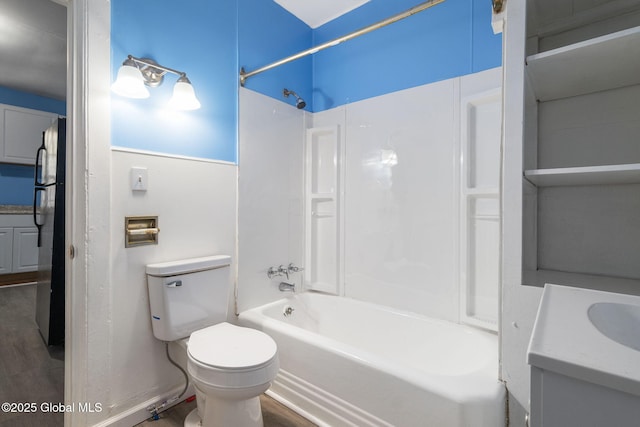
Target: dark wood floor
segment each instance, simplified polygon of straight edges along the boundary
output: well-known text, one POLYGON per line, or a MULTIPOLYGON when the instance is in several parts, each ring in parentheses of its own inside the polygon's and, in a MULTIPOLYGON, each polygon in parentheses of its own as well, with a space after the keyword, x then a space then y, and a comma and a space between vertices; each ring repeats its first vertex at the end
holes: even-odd
MULTIPOLYGON (((314 427, 317 426, 268 396, 263 395, 260 397, 263 416, 264 427, 314 427)), ((182 427, 185 419, 189 412, 196 407, 196 401, 191 402, 183 402, 167 410, 160 415, 160 420, 154 421, 149 420, 139 424, 135 427, 182 427)))
MULTIPOLYGON (((0 287, 0 403, 6 402, 19 403, 32 402, 38 404, 51 402, 56 403, 63 401, 64 389, 64 350, 60 347, 47 347, 40 336, 35 320, 35 309, 36 285, 25 285, 12 287, 0 287)), ((63 413, 43 413, 39 409, 34 413, 0 412, 0 427, 32 426, 37 427, 58 427, 63 425, 63 413)))

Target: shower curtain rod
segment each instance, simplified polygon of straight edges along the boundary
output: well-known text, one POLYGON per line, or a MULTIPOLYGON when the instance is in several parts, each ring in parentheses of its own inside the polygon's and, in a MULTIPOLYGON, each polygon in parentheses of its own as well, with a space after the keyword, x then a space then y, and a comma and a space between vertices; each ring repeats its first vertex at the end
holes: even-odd
POLYGON ((248 78, 277 67, 309 55, 314 54, 320 51, 337 45, 391 24, 413 15, 445 1, 446 0, 428 0, 405 11, 363 28, 341 37, 332 40, 272 63, 250 72, 245 72, 244 68, 241 68, 240 75, 240 83, 243 87, 248 78))

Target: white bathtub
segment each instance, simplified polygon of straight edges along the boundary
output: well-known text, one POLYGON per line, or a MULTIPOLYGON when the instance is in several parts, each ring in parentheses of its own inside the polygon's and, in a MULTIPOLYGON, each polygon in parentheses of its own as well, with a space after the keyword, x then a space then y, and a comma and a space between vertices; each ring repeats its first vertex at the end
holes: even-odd
POLYGON ((241 313, 239 317, 240 324, 262 330, 272 336, 278 344, 281 370, 268 393, 322 426, 366 426, 501 427, 505 425, 505 389, 498 379, 498 344, 496 335, 460 325, 432 319, 346 298, 307 292, 241 313), (290 316, 283 315, 289 306, 293 311, 290 316))

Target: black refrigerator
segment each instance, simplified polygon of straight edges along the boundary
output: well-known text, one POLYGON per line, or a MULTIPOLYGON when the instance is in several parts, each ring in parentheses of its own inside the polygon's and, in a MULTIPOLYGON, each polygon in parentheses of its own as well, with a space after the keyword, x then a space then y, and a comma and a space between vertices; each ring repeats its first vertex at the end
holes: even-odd
POLYGON ((42 337, 47 345, 59 345, 64 343, 65 319, 65 170, 66 148, 66 119, 59 117, 43 134, 42 144, 37 151, 36 157, 33 208, 33 218, 38 231, 39 262, 37 278, 36 307, 36 321, 42 337))

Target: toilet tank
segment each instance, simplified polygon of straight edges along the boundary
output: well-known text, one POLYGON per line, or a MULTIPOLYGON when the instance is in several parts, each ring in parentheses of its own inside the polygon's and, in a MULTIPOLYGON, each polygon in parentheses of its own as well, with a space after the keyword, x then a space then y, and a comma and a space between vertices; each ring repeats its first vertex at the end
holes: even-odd
POLYGON ((226 321, 228 307, 229 293, 231 289, 230 274, 231 257, 226 255, 204 257, 146 265, 146 269, 150 306, 151 320, 154 336, 163 341, 172 341, 187 337, 194 331, 209 326, 226 321))

